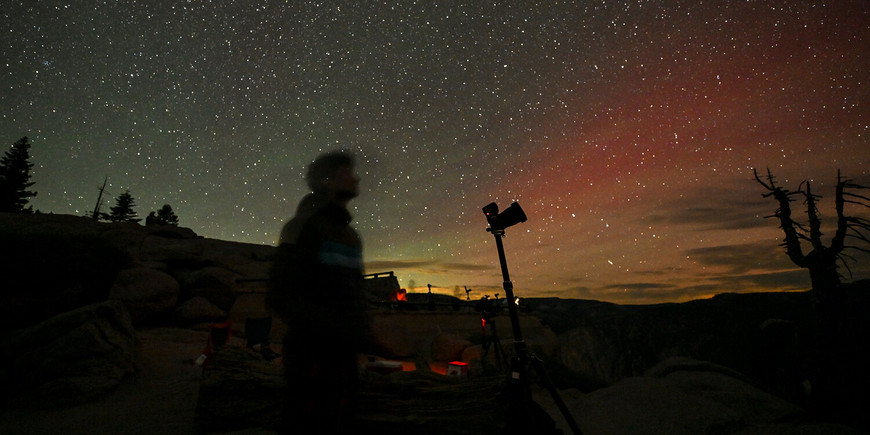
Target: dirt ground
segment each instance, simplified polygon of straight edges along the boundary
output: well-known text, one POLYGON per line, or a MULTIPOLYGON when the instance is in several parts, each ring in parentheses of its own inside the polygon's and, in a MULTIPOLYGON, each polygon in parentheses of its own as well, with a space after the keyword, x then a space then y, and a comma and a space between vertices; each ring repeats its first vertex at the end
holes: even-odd
POLYGON ((188 329, 160 328, 138 332, 141 354, 141 369, 122 383, 115 391, 96 401, 61 409, 47 410, 5 410, 0 413, 0 433, 13 434, 198 434, 194 418, 202 369, 194 363, 206 344, 207 333, 188 329))
MULTIPOLYGON (((201 433, 194 420, 202 370, 194 362, 205 347, 207 336, 206 331, 172 328, 142 330, 138 334, 141 354, 139 370, 111 393, 98 400, 60 409, 42 410, 0 410, 0 434, 18 434, 196 434, 201 433)), ((390 408, 400 414, 413 414, 415 418, 427 418, 418 414, 420 408, 434 409, 431 402, 421 403, 444 394, 444 388, 466 388, 443 376, 411 376, 410 382, 430 382, 433 394, 410 401, 405 397, 400 403, 378 392, 366 392, 373 421, 389 419, 390 408), (378 409, 377 402, 385 405, 385 409, 378 409)), ((547 392, 536 388, 535 398, 557 421, 561 427, 566 428, 547 392)), ((226 433, 244 435, 275 434, 259 427, 226 433)), ((452 396, 441 405, 456 406, 456 398, 452 396)), ((230 340, 240 340, 237 336, 230 340)))

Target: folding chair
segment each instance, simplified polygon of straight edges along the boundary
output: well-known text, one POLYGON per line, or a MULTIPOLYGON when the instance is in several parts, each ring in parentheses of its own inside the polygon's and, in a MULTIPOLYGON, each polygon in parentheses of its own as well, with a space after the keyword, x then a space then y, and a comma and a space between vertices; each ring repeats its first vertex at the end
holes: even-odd
POLYGON ((258 352, 268 360, 272 360, 281 356, 270 348, 270 336, 272 321, 272 317, 262 317, 260 318, 247 318, 245 322, 245 347, 251 350, 258 352))
POLYGON ((232 320, 226 320, 225 322, 211 324, 206 347, 200 356, 196 361, 196 364, 202 366, 203 370, 212 358, 216 349, 226 344, 230 336, 232 324, 232 320))

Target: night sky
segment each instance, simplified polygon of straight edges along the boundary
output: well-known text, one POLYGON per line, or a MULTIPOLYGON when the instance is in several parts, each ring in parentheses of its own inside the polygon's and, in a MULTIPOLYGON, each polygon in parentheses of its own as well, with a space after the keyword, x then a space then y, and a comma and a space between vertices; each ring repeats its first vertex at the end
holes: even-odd
MULTIPOLYGON (((362 195, 350 204, 364 242, 368 273, 393 270, 408 289, 464 295, 467 285, 473 298, 500 292, 502 281, 495 244, 480 208, 495 200, 502 209, 519 200, 530 220, 507 229, 505 248, 516 295, 596 299, 624 303, 683 301, 720 293, 810 288, 809 274, 785 258, 778 221, 763 218, 777 208, 751 174, 769 167, 782 185, 795 191, 805 178, 825 200, 820 207, 826 225, 835 221, 831 201, 838 168, 855 181, 870 185, 870 4, 866 1, 653 1, 437 2, 169 1, 67 2, 5 0, 0 8, 0 134, 4 150, 22 136, 30 137, 34 207, 42 212, 82 215, 94 209, 100 183, 108 176, 106 210, 125 189, 135 197, 139 218, 170 203, 183 225, 206 237, 275 245, 281 227, 306 192, 302 178, 306 165, 323 151, 346 147, 357 155, 362 195)), ((854 279, 870 277, 866 254, 851 265, 854 279)))

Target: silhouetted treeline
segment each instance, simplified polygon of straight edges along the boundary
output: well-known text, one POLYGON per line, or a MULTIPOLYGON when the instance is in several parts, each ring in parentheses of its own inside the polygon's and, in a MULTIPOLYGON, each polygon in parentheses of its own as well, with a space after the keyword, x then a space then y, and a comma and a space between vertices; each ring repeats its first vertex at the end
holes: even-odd
POLYGON ((35 183, 30 180, 30 169, 34 166, 30 161, 29 150, 31 146, 27 137, 23 137, 10 146, 0 161, 0 212, 20 212, 33 213, 32 206, 28 206, 31 197, 37 196, 37 192, 28 190, 35 183))

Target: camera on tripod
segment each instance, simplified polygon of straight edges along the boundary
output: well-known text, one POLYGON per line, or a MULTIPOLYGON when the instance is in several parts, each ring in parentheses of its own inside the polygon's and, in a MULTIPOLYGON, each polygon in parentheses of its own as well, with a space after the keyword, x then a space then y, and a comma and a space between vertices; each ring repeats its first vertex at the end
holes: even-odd
POLYGON ((484 295, 475 305, 475 310, 481 313, 481 317, 484 319, 488 319, 494 316, 498 313, 499 309, 494 300, 488 295, 484 295))
MULTIPOLYGON (((507 384, 507 391, 511 401, 508 413, 508 425, 511 429, 511 433, 523 433, 527 432, 544 433, 543 428, 548 428, 552 433, 556 433, 554 420, 537 404, 533 401, 530 387, 526 376, 529 365, 536 370, 566 421, 576 435, 581 433, 571 414, 544 370, 542 361, 536 356, 528 352, 521 333, 516 301, 513 292, 513 284, 510 279, 502 239, 505 235, 505 229, 516 224, 527 220, 526 215, 518 203, 515 202, 500 214, 497 204, 493 202, 482 208, 489 225, 487 229, 494 236, 499 257, 507 303, 514 339, 514 355, 511 360, 511 372, 507 384)), ((484 328, 486 328, 486 311, 484 311, 484 328)))
POLYGON ((500 213, 497 203, 493 202, 482 208, 490 227, 487 231, 501 231, 518 223, 525 222, 527 218, 523 210, 517 202, 513 202, 509 207, 500 213))

